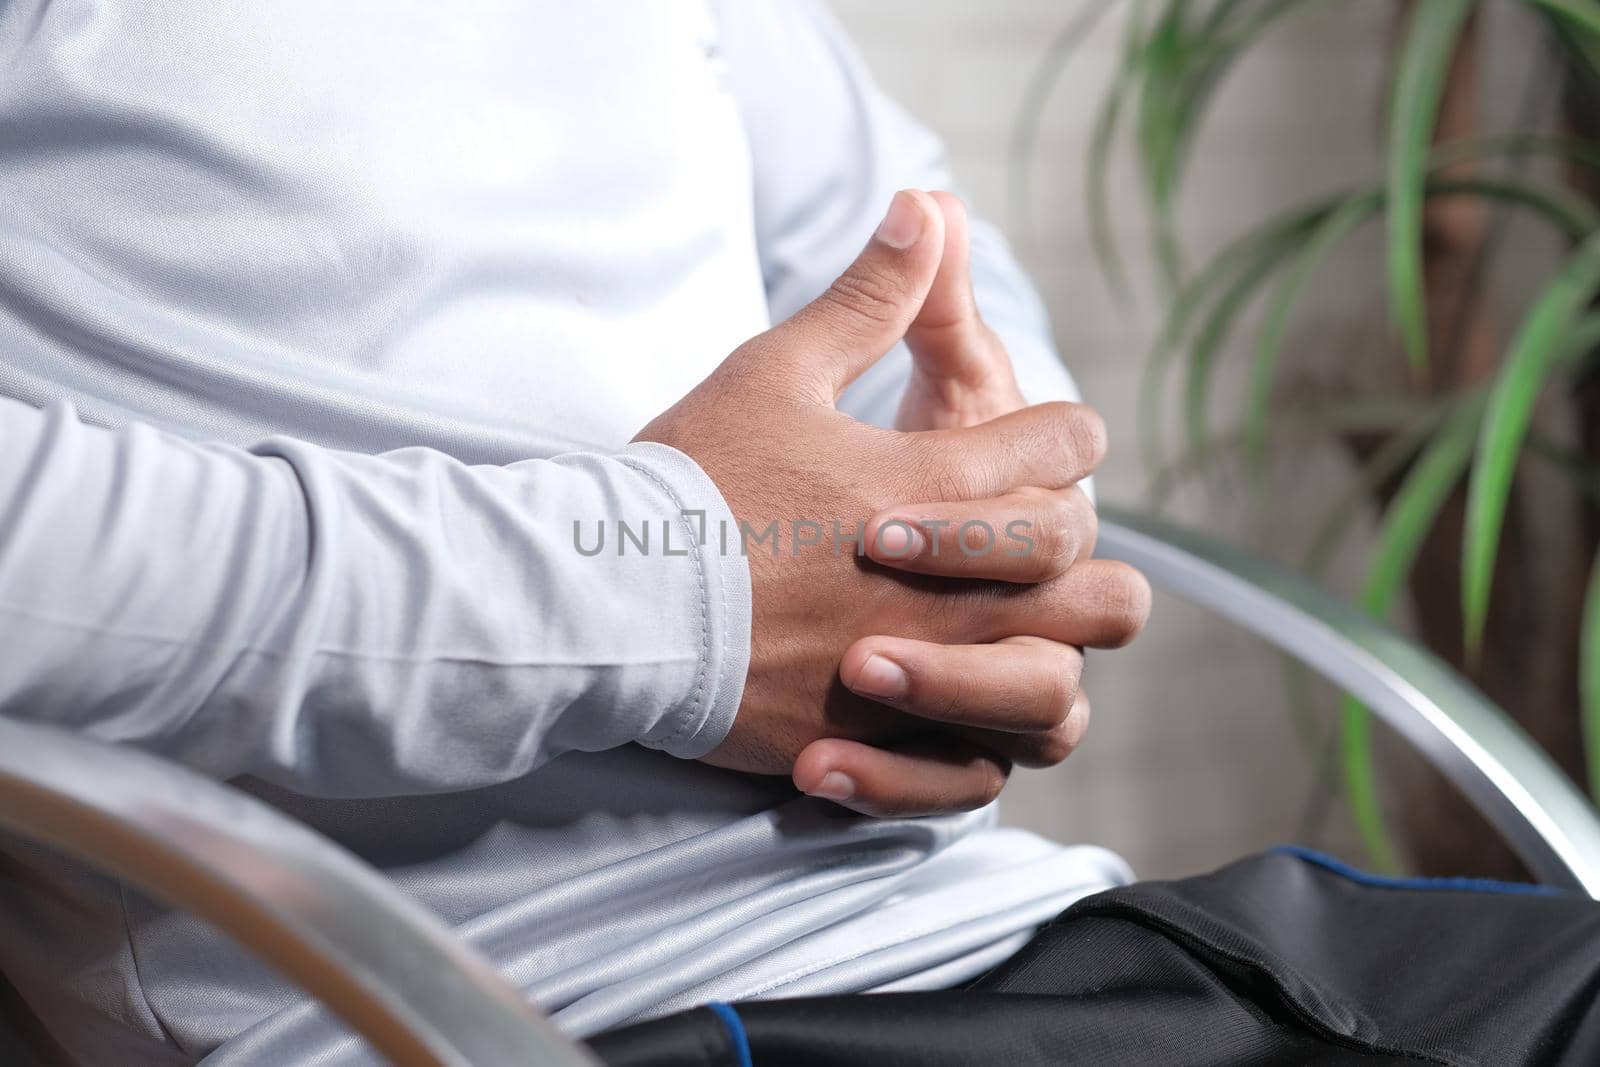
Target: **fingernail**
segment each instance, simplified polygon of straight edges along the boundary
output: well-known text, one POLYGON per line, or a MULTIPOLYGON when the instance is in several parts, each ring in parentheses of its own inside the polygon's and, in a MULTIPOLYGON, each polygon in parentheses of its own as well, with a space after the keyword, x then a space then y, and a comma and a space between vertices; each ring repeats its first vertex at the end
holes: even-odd
POLYGON ((855 784, 849 776, 840 771, 829 771, 810 795, 820 798, 838 802, 849 800, 855 793, 855 784))
POLYGON ((921 235, 924 225, 922 212, 909 193, 903 190, 896 193, 886 215, 875 232, 877 239, 894 248, 903 250, 915 244, 921 235))
POLYGON ((882 655, 874 653, 869 656, 859 670, 855 683, 851 688, 858 694, 877 697, 898 697, 907 690, 909 683, 908 675, 902 667, 882 655))
POLYGON ((895 519, 889 521, 879 528, 876 541, 878 549, 885 555, 898 560, 909 559, 921 553, 924 543, 920 532, 904 520, 895 519))

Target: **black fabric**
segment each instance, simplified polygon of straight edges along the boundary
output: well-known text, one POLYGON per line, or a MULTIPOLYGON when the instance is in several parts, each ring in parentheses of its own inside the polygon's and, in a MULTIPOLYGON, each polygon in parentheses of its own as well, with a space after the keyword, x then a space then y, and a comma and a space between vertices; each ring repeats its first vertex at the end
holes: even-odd
MULTIPOLYGON (((1600 1065, 1600 905, 1577 896, 1497 890, 1488 884, 1399 882, 1368 878, 1293 852, 1278 851, 1241 861, 1212 874, 1178 881, 1138 883, 1084 899, 1051 922, 1012 958, 963 990, 746 1002, 736 1006, 756 1067, 852 1065, 954 1067, 971 1065, 1290 1064, 1600 1065)), ((611 1067, 664 1067, 669 1064, 741 1067, 740 1051, 726 1021, 705 1008, 595 1037, 591 1046, 611 1067)))
POLYGON ((701 1007, 664 1018, 645 1022, 600 1036, 591 1043, 593 1047, 608 1049, 600 1054, 610 1067, 629 1067, 649 1065, 671 1065, 725 1064, 735 1067, 743 1067, 726 1025, 710 1009, 701 1007))

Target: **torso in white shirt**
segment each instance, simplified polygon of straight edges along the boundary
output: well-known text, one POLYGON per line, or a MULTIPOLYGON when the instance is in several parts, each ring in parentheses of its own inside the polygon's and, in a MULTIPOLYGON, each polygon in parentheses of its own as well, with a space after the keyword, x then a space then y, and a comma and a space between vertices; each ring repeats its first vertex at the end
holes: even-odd
MULTIPOLYGON (((191 436, 241 443, 279 432, 362 452, 425 444, 474 462, 503 463, 579 448, 615 449, 768 321, 752 208, 750 151, 738 105, 722 79, 717 18, 700 0, 217 3, 22 1, 0 8, 0 393, 38 404, 65 397, 98 422, 150 421, 191 436)), ((750 779, 632 747, 564 756, 524 780, 468 793, 334 802, 246 784, 365 857, 446 918, 564 1024, 579 1034, 710 999, 949 985, 996 963, 1070 900, 1127 876, 1115 856, 995 828, 993 810, 925 821, 850 819, 778 781, 750 779)), ((214 932, 59 861, 19 849, 46 889, 5 861, 0 966, 84 1052, 113 1049, 142 1062, 184 1062, 221 1045, 216 1062, 303 1062, 333 1046, 359 1056, 337 1025, 214 932)))

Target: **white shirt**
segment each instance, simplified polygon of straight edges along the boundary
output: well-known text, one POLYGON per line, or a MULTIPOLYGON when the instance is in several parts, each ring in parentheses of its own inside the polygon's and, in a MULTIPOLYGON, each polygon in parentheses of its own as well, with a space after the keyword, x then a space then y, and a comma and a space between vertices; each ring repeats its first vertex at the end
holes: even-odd
MULTIPOLYGON (((682 453, 627 441, 745 339, 815 296, 857 252, 897 187, 948 187, 938 143, 874 89, 833 23, 811 3, 701 0, 229 2, 19 0, 0 9, 0 712, 150 748, 239 783, 363 856, 444 917, 575 1034, 715 999, 950 985, 990 967, 1070 901, 1129 876, 1114 855, 995 827, 994 810, 917 821, 850 818, 779 781, 732 774, 693 761, 723 738, 737 710, 750 650, 749 576, 743 559, 705 544, 683 556, 579 557, 570 522, 612 515, 681 523, 684 507, 733 522, 715 485, 682 453)), ((0 859, 0 967, 62 1042, 87 1062, 355 1062, 366 1054, 324 1013, 208 928, 40 850, 12 843, 0 859)), ((993 229, 976 224, 973 258, 979 305, 1008 345, 1030 399, 1072 397, 1037 300, 993 229)), ((884 422, 906 378, 903 350, 872 370, 846 397, 847 410, 884 422)))

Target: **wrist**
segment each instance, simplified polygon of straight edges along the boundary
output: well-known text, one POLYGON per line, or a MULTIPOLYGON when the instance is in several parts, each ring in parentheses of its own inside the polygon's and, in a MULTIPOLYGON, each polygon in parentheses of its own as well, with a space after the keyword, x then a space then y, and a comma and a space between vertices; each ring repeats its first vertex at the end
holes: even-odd
MULTIPOLYGON (((738 523, 717 485, 694 460, 672 446, 651 442, 635 442, 618 453, 616 459, 655 485, 669 499, 674 511, 671 535, 659 549, 682 557, 692 571, 698 632, 695 636, 697 663, 690 689, 638 740, 640 744, 686 759, 698 759, 726 738, 741 702, 749 663, 752 622, 749 564, 741 551, 738 523)), ((673 585, 673 595, 682 595, 681 586, 673 585)))

